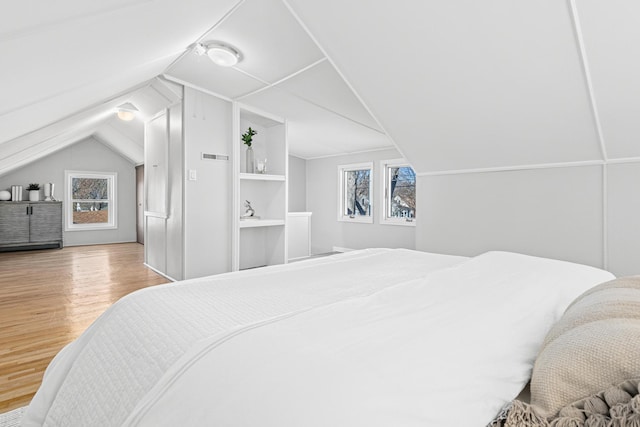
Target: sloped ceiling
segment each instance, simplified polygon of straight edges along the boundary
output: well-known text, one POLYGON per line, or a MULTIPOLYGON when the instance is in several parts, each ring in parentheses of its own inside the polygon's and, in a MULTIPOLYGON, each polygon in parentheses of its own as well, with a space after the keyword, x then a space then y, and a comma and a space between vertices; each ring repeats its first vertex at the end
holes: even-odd
POLYGON ((167 79, 196 87, 221 96, 248 104, 287 118, 289 122, 289 146, 291 153, 304 158, 309 158, 389 147, 393 145, 334 68, 309 34, 281 0, 245 0, 231 13, 197 41, 221 41, 240 49, 243 59, 233 68, 223 68, 215 65, 205 56, 198 56, 189 51, 165 71, 164 75, 167 79))
POLYGON ((0 173, 91 134, 135 162, 142 161, 142 123, 124 124, 113 119, 113 106, 136 98, 145 118, 176 98, 166 81, 172 81, 255 106, 289 118, 291 153, 307 158, 397 146, 419 173, 640 157, 640 122, 640 63, 632 53, 640 40, 640 3, 630 0, 541 0, 533 2, 455 0, 435 2, 264 0, 184 0, 179 3, 167 0, 113 0, 106 3, 67 0, 55 2, 16 2, 0 18, 0 86, 0 173), (240 49, 243 60, 233 68, 220 68, 190 49, 195 42, 222 40, 240 49))

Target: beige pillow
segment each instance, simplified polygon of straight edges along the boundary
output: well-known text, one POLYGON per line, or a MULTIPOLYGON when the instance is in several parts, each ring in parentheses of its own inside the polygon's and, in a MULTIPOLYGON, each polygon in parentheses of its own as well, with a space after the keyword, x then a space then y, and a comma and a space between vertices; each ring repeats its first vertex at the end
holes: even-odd
POLYGON ((561 408, 579 400, 595 394, 602 390, 631 378, 640 377, 640 276, 616 279, 597 286, 578 297, 566 311, 561 319, 552 327, 544 341, 534 366, 531 383, 531 404, 543 412, 546 417, 555 416, 561 408))

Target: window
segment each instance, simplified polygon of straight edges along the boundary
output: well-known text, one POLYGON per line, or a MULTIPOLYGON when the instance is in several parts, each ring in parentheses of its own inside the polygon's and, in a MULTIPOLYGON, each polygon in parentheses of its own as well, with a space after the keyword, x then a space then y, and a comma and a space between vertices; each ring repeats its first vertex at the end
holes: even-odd
POLYGON ((382 193, 383 206, 381 210, 381 224, 415 225, 416 211, 416 176, 413 170, 404 159, 381 161, 382 186, 382 193))
POLYGON ((67 231, 79 230, 112 229, 116 228, 116 200, 115 195, 117 173, 103 173, 65 171, 65 199, 67 203, 65 208, 66 226, 67 231))
POLYGON ((339 179, 338 178, 339 186, 338 221, 344 221, 373 223, 372 210, 372 179, 373 163, 363 163, 361 164, 344 165, 338 167, 339 179))

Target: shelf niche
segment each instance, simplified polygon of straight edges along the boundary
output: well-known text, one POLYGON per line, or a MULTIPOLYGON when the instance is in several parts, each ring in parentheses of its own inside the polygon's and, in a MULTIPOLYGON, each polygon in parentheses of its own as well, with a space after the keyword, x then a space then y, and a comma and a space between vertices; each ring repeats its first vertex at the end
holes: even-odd
POLYGON ((233 264, 234 270, 252 268, 283 263, 287 262, 287 208, 288 204, 287 189, 288 159, 287 128, 286 120, 241 104, 236 103, 234 113, 236 162, 234 166, 235 171, 234 236, 234 257, 233 264), (241 136, 250 127, 258 132, 253 137, 252 145, 255 161, 266 159, 266 173, 251 173, 246 170, 246 146, 242 141, 241 136), (246 212, 245 201, 249 201, 259 219, 240 219, 246 212))

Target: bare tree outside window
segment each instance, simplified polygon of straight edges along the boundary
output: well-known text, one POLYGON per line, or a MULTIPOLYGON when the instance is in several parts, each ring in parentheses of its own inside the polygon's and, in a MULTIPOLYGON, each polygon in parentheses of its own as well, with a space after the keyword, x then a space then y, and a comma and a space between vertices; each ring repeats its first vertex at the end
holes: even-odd
POLYGON ((338 220, 341 221, 365 222, 369 223, 373 222, 372 217, 372 179, 373 163, 361 163, 363 164, 343 165, 338 167, 340 188, 338 212, 338 220))
POLYGON ((404 167, 389 167, 390 185, 388 211, 389 218, 414 218, 416 215, 416 175, 411 167, 406 166, 404 167))
POLYGON ((399 225, 415 225, 415 220, 417 212, 416 203, 416 175, 414 171, 403 158, 393 160, 384 160, 380 162, 380 176, 383 183, 381 195, 383 202, 380 217, 381 223, 399 225))
POLYGON ((351 217, 360 216, 368 216, 371 214, 370 197, 370 183, 371 169, 365 170, 357 170, 345 171, 345 210, 344 215, 351 217))
POLYGON ((65 175, 67 183, 66 191, 68 203, 66 207, 66 230, 82 230, 102 228, 116 228, 115 201, 115 191, 116 173, 65 171, 65 175))
POLYGON ((109 209, 109 180, 104 178, 88 178, 80 177, 78 178, 72 178, 72 198, 73 204, 71 207, 73 211, 73 224, 84 224, 109 223, 109 217, 108 213, 109 209))

